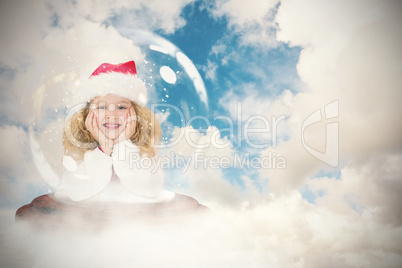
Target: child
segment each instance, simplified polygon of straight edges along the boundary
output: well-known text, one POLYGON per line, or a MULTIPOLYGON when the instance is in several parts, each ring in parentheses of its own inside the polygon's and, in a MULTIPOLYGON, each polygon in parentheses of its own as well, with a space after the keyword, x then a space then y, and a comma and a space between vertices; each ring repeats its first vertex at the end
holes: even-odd
POLYGON ((145 106, 147 99, 147 91, 143 82, 137 78, 134 60, 129 62, 115 65, 106 63, 101 65, 96 69, 74 97, 81 101, 87 101, 86 106, 74 114, 65 124, 63 138, 64 151, 63 164, 66 170, 63 175, 63 184, 55 194, 56 198, 63 201, 97 202, 101 201, 122 203, 155 202, 167 202, 174 198, 174 193, 163 190, 163 170, 155 164, 157 155, 153 144, 159 141, 161 136, 160 126, 152 112, 145 106), (141 166, 141 162, 147 164, 141 166))

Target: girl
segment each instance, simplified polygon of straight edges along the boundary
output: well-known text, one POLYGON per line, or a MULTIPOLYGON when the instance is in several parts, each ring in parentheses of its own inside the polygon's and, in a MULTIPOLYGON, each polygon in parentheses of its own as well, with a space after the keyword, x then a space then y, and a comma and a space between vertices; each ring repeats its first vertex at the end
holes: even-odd
POLYGON ((80 91, 74 97, 81 101, 87 101, 86 106, 78 111, 66 122, 63 135, 63 146, 65 151, 63 159, 63 165, 66 169, 63 176, 63 183, 59 190, 55 192, 55 197, 64 201, 74 201, 87 202, 100 201, 126 203, 151 202, 168 202, 174 197, 174 193, 163 190, 163 170, 155 164, 157 156, 154 146, 160 139, 161 135, 160 126, 153 113, 146 107, 147 93, 145 86, 136 76, 136 70, 134 60, 129 62, 115 65, 106 63, 99 66, 85 83, 80 91))

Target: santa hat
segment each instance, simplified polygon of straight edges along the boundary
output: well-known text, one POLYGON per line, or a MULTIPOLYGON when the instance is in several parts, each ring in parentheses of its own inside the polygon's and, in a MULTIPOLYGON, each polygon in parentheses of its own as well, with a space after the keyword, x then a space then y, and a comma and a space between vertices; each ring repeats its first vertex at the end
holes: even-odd
POLYGON ((104 63, 100 65, 82 85, 79 91, 75 97, 79 98, 81 102, 88 102, 98 96, 104 96, 110 94, 121 96, 130 100, 141 106, 145 106, 147 102, 147 90, 143 81, 138 78, 134 60, 129 62, 117 64, 104 63))

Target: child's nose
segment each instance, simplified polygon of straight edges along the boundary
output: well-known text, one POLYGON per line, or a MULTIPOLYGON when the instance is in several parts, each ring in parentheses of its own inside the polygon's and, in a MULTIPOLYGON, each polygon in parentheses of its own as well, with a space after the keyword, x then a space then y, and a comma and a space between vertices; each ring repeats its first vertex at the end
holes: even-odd
POLYGON ((118 108, 115 104, 110 104, 105 111, 107 113, 105 114, 108 119, 112 119, 110 118, 117 120, 118 117, 120 120, 124 120, 125 118, 125 116, 121 114, 120 110, 118 108))

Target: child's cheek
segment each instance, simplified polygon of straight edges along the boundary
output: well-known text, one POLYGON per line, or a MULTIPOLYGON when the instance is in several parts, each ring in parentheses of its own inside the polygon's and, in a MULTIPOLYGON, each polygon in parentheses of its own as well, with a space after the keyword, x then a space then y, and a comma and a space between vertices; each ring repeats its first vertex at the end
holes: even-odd
POLYGON ((106 116, 106 113, 103 111, 98 111, 95 113, 95 117, 96 117, 98 121, 102 121, 106 116))
POLYGON ((98 127, 100 127, 102 120, 102 118, 99 112, 96 112, 94 115, 95 119, 97 123, 98 127))

